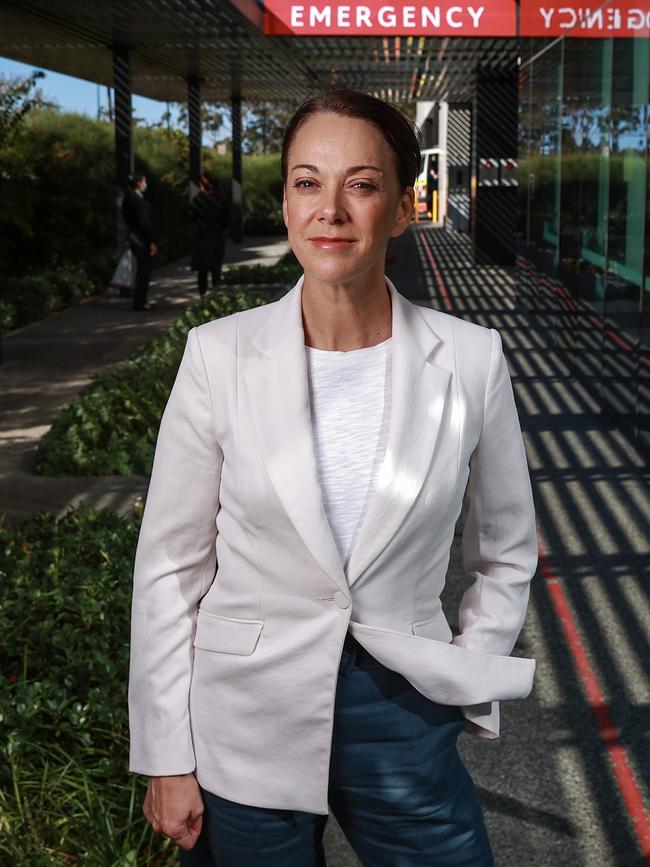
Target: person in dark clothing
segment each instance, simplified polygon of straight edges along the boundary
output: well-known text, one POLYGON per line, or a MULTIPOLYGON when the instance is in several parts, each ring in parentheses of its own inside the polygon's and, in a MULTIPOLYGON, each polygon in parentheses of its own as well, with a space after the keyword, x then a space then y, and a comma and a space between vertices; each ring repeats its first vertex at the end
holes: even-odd
POLYGON ((132 310, 153 310, 153 305, 147 302, 147 296, 152 268, 152 257, 156 255, 157 247, 153 239, 152 206, 144 197, 144 193, 147 187, 147 180, 144 174, 131 174, 129 178, 129 187, 125 194, 122 205, 123 218, 129 230, 128 235, 129 246, 136 258, 137 265, 136 278, 133 296, 132 310))
POLYGON ((225 202, 218 180, 213 174, 206 172, 201 175, 199 192, 190 201, 190 218, 193 230, 192 243, 191 270, 198 272, 198 287, 201 297, 206 293, 208 272, 211 271, 211 281, 213 290, 221 281, 221 271, 225 249, 225 229, 229 222, 229 210, 225 202))

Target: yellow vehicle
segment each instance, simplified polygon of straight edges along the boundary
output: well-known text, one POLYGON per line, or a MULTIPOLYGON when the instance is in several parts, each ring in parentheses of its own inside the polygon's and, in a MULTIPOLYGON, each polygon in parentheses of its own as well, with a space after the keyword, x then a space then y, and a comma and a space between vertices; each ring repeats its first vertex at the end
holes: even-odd
POLYGON ((421 160, 419 173, 415 185, 415 222, 430 220, 436 225, 441 221, 440 205, 440 196, 441 192, 440 173, 442 166, 442 148, 428 148, 421 151, 421 160))

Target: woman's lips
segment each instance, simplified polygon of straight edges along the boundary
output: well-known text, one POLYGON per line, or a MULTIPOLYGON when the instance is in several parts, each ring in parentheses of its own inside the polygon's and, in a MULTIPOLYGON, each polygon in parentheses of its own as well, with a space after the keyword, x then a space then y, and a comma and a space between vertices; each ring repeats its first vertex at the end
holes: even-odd
POLYGON ((311 243, 315 246, 321 249, 340 249, 348 247, 355 242, 352 239, 320 237, 310 238, 311 243))

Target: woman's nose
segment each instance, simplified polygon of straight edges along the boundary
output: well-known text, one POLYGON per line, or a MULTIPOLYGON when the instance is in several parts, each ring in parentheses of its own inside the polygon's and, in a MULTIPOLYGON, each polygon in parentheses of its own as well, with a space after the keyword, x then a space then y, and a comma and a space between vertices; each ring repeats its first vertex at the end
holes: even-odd
POLYGON ((342 192, 337 186, 323 189, 321 196, 320 209, 321 213, 320 217, 328 222, 333 222, 339 220, 344 220, 346 215, 342 192))

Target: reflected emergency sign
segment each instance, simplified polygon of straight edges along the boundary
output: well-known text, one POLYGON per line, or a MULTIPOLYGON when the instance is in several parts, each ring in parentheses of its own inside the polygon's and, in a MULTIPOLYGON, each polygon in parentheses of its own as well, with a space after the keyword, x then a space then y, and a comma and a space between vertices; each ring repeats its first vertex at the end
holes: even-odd
POLYGON ((471 36, 516 36, 516 3, 512 0, 478 0, 467 3, 460 3, 450 0, 439 2, 415 2, 411 0, 395 0, 391 3, 381 2, 352 2, 344 0, 331 0, 327 2, 293 2, 289 0, 265 0, 264 31, 266 35, 320 36, 407 35, 422 36, 444 35, 471 36))
POLYGON ((537 37, 566 35, 573 38, 636 37, 650 37, 650 9, 647 0, 611 0, 607 3, 590 2, 540 2, 540 0, 521 0, 520 15, 520 35, 537 37))

